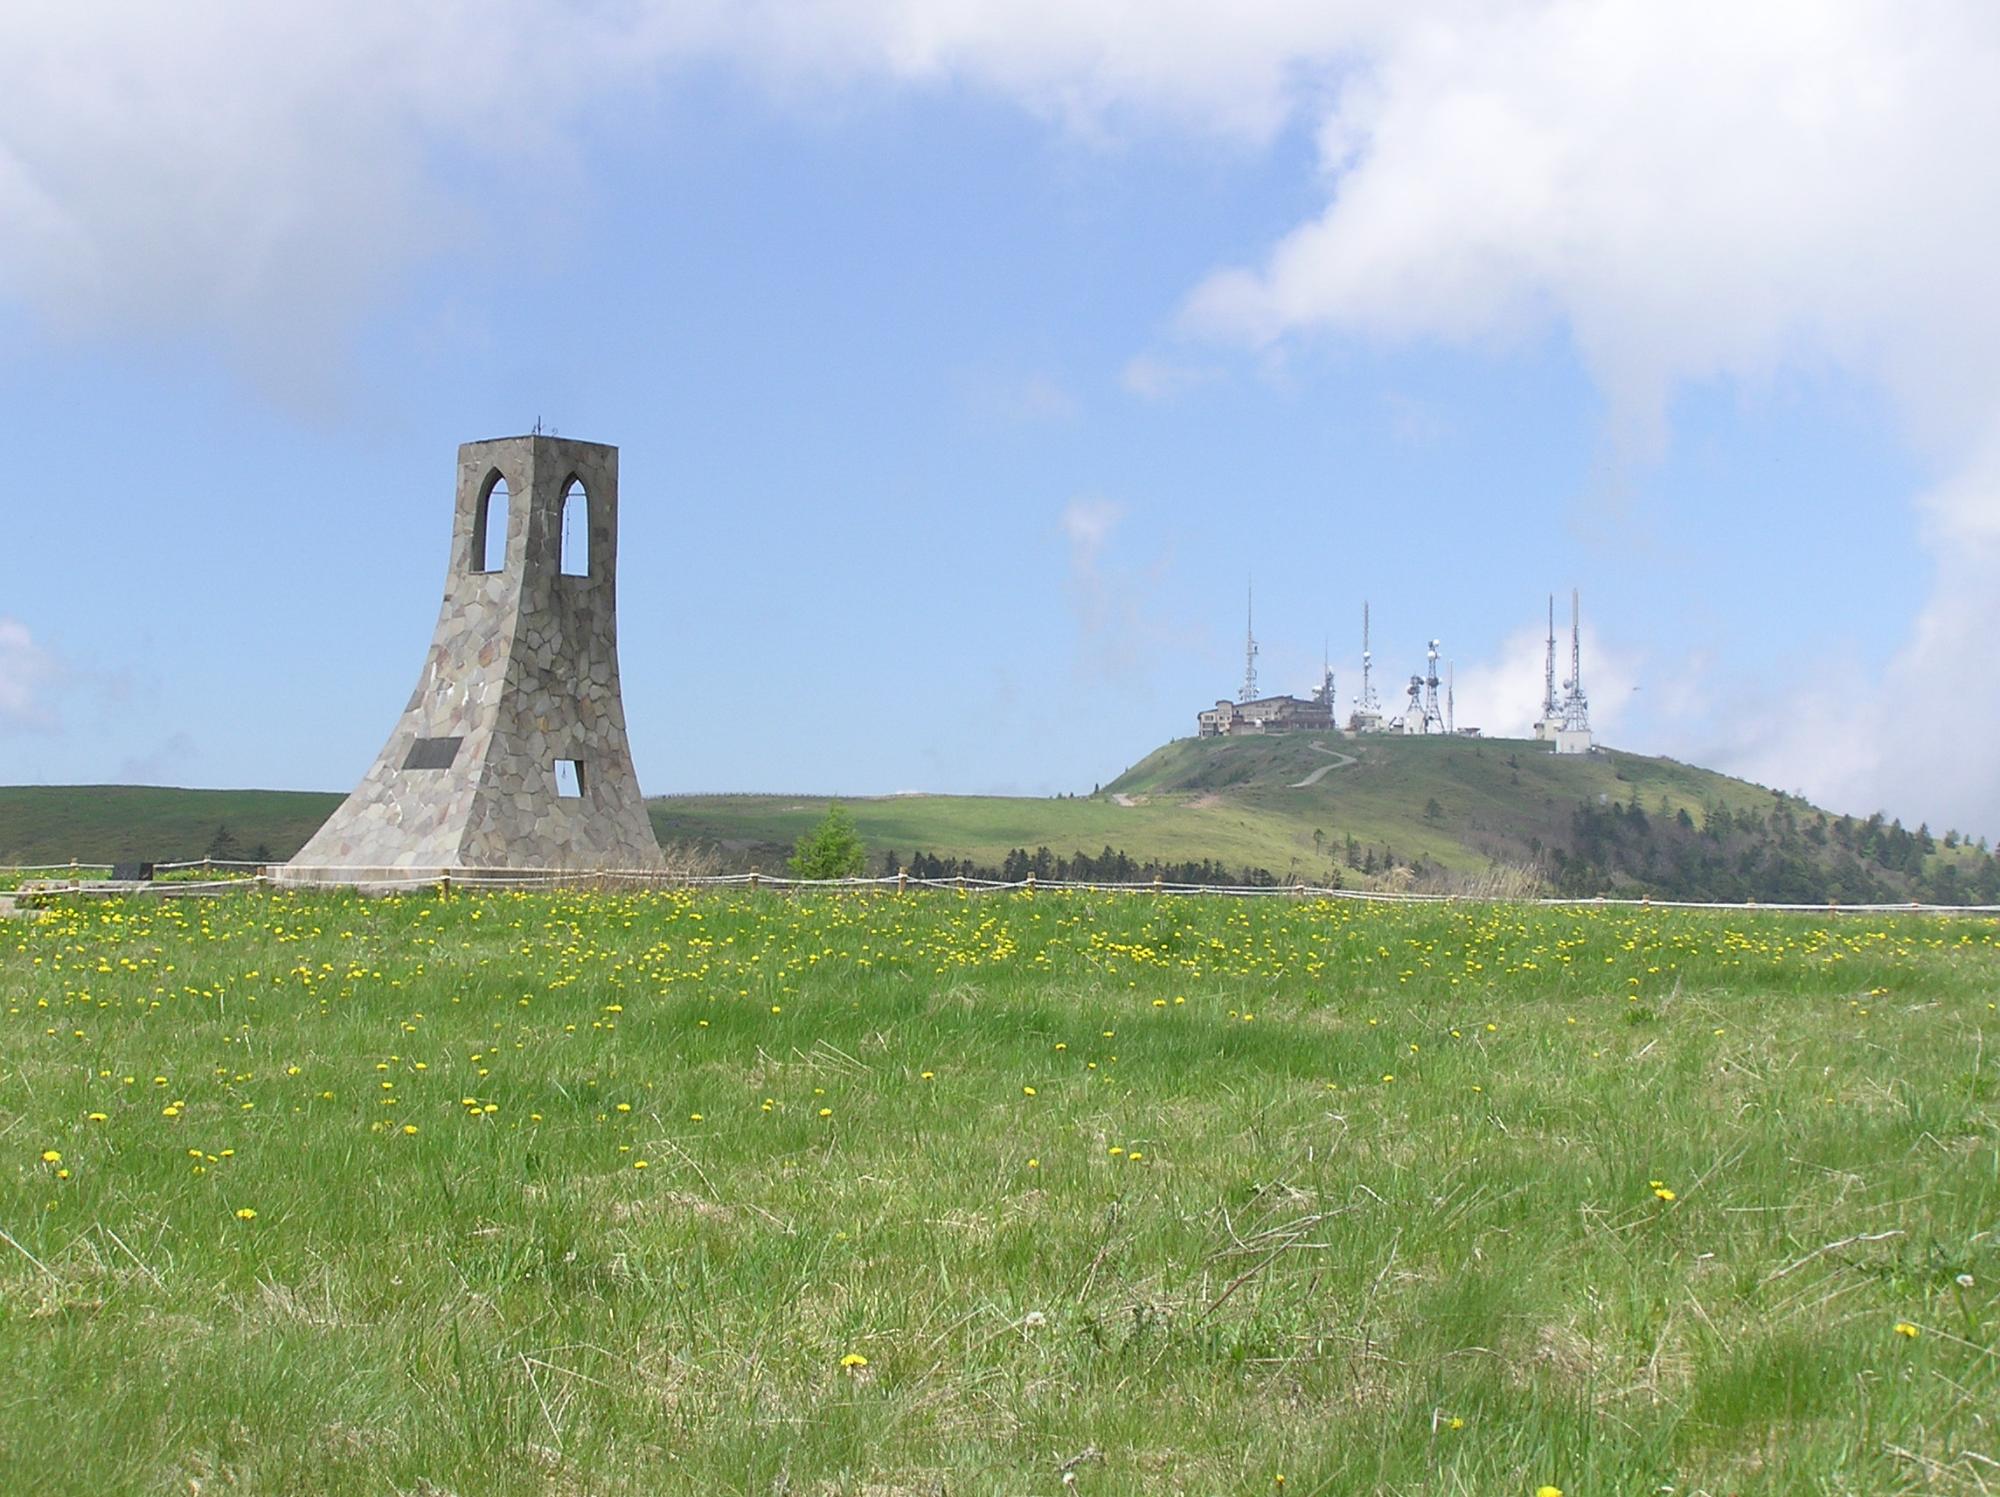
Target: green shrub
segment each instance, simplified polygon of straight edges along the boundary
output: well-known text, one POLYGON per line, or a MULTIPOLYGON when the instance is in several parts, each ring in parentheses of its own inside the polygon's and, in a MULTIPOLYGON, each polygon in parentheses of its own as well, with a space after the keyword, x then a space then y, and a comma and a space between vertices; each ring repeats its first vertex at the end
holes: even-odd
POLYGON ((812 830, 800 836, 788 864, 794 876, 809 879, 832 879, 859 876, 865 868, 865 849, 850 816, 843 807, 835 803, 812 830))

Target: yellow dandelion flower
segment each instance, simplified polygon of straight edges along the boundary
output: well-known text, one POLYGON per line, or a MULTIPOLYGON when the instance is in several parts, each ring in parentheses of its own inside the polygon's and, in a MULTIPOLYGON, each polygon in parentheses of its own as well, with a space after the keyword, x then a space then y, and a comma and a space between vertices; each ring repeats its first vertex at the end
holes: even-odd
POLYGON ((1030 1158, 1027 1162, 1027 1168, 1034 1170, 1038 1170, 1040 1166, 1039 1158, 1030 1158))
POLYGON ((1033 1097, 1037 1095, 1036 1089, 1032 1086, 1024 1085, 1022 1089, 1024 1095, 1028 1097, 1033 1097))
POLYGON ((59 1151, 52 1149, 44 1150, 41 1156, 42 1160, 47 1163, 60 1163, 62 1156, 59 1151))
POLYGON ((643 1170, 649 1167, 648 1161, 644 1159, 638 1159, 633 1162, 632 1167, 636 1170, 643 1170))
POLYGON ((407 1123, 401 1127, 403 1135, 414 1135, 418 1133, 419 1129, 417 1125, 407 1123))
POLYGON ((258 1213, 252 1208, 246 1207, 236 1209, 235 1216, 240 1220, 247 1221, 254 1220, 258 1213))
POLYGON ((1894 1334, 1909 1339, 1914 1339, 1919 1336, 1920 1330, 1915 1324, 1905 1321, 1899 1321, 1893 1326, 1894 1334))
POLYGON ((832 1115, 832 1109, 828 1107, 821 1107, 818 1112, 818 1116, 822 1118, 830 1118, 832 1115))
POLYGON ((1663 1187, 1656 1187, 1652 1193, 1661 1201, 1670 1203, 1676 1199, 1676 1193, 1671 1189, 1663 1187))
POLYGON ((840 1366, 845 1369, 853 1370, 867 1367, 869 1363, 866 1357, 858 1353, 849 1352, 840 1359, 840 1366))

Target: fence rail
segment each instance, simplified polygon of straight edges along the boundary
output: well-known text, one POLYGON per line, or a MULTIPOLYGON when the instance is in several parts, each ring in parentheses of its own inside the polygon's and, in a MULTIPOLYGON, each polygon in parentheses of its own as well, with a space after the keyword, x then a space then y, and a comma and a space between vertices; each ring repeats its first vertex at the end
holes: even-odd
POLYGON ((115 890, 96 891, 80 874, 111 870, 109 863, 0 865, 0 874, 70 874, 69 880, 44 879, 31 895, 111 893, 168 897, 235 892, 256 888, 302 893, 358 888, 370 893, 414 892, 433 888, 441 893, 572 888, 695 888, 819 892, 939 890, 969 895, 1051 892, 1293 899, 1393 904, 1519 905, 1558 908, 1620 908, 1798 914, 2000 916, 2000 904, 1944 905, 1919 902, 1871 903, 1821 903, 1693 901, 1601 896, 1541 896, 1508 898, 1463 894, 1348 889, 1306 884, 1264 885, 1213 885, 1151 881, 1131 883, 1027 878, 1013 881, 967 877, 917 878, 906 874, 819 880, 755 873, 688 876, 654 869, 428 870, 378 877, 334 867, 287 867, 288 878, 273 878, 270 865, 240 860, 203 859, 153 865, 156 871, 257 870, 214 879, 165 880, 117 885, 115 890))

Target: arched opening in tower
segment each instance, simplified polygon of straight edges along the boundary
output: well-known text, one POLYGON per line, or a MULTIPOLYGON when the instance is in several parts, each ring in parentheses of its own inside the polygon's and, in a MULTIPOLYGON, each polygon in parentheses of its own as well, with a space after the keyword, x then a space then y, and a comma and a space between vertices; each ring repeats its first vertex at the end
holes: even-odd
POLYGON ((560 573, 565 576, 584 577, 589 576, 589 534, 588 495, 580 478, 572 477, 565 487, 560 510, 560 573))
POLYGON ((506 567, 510 496, 505 478, 496 471, 490 476, 487 488, 477 507, 471 551, 472 569, 479 572, 500 572, 506 567))

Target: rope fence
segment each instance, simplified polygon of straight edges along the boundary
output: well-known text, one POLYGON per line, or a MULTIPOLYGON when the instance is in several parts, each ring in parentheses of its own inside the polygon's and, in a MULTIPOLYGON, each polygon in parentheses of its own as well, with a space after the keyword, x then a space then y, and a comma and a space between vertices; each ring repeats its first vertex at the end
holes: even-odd
POLYGON ((256 870, 218 878, 124 882, 98 889, 81 874, 111 871, 111 863, 0 865, 0 875, 69 874, 68 880, 48 879, 15 892, 32 896, 65 894, 187 896, 241 892, 254 888, 303 893, 353 889, 367 893, 523 891, 568 888, 583 890, 708 888, 789 893, 934 890, 973 895, 1049 892, 1310 900, 1390 904, 1515 905, 1550 908, 1611 908, 1836 915, 2000 916, 2000 904, 1945 905, 1916 902, 1880 903, 1814 903, 1694 901, 1598 896, 1495 897, 1470 894, 1351 889, 1305 884, 1265 885, 1212 885, 1152 881, 1128 883, 1027 878, 1011 881, 967 877, 921 878, 903 874, 818 880, 757 873, 690 875, 652 869, 418 870, 403 874, 329 867, 284 867, 284 876, 272 876, 271 865, 238 860, 203 859, 153 865, 157 871, 256 870))

